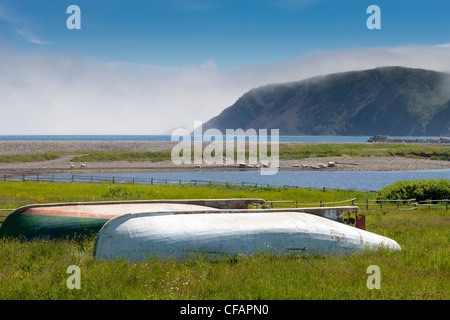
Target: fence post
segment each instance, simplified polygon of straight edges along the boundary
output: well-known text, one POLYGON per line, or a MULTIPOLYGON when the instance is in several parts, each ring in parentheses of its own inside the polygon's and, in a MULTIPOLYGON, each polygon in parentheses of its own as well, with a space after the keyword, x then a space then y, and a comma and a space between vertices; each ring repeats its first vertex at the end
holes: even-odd
POLYGON ((368 213, 369 209, 369 203, 368 205, 369 200, 367 198, 366 200, 366 210, 368 213))
POLYGON ((448 210, 448 200, 446 198, 446 210, 448 210))

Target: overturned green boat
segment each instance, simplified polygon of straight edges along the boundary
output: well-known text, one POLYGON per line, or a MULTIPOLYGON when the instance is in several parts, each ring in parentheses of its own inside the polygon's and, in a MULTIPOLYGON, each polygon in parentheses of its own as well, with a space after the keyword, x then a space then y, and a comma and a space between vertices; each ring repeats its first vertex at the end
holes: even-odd
POLYGON ((250 203, 257 204, 265 203, 260 199, 189 199, 187 200, 158 200, 124 201, 82 202, 72 203, 38 204, 28 205, 17 209, 10 213, 0 227, 0 237, 21 237, 27 239, 38 237, 46 238, 71 237, 82 234, 89 234, 98 232, 105 223, 111 219, 126 214, 135 213, 170 212, 177 211, 190 212, 207 211, 223 209, 247 209, 250 203))

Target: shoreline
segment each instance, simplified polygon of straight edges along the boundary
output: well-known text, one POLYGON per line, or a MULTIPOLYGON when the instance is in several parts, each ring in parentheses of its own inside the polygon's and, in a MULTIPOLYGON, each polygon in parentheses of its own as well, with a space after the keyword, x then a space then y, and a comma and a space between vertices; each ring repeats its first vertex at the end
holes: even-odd
MULTIPOLYGON (((119 161, 97 162, 75 163, 69 161, 76 155, 71 155, 70 152, 89 151, 165 151, 170 150, 179 142, 153 141, 0 141, 0 155, 17 154, 26 154, 52 152, 61 152, 65 154, 57 159, 37 162, 0 163, 0 175, 42 174, 46 173, 53 174, 60 173, 81 174, 85 173, 94 174, 119 172, 123 173, 130 172, 182 172, 241 171, 256 171, 260 169, 254 166, 243 168, 236 164, 230 166, 201 164, 201 168, 196 168, 196 164, 188 164, 176 165, 170 160, 157 162, 145 161, 119 161)), ((278 171, 409 171, 443 169, 450 169, 450 161, 441 160, 418 159, 398 157, 322 157, 298 159, 280 159, 278 171), (334 162, 335 166, 329 167, 325 165, 330 162, 334 162), (319 169, 321 163, 325 166, 319 169)))

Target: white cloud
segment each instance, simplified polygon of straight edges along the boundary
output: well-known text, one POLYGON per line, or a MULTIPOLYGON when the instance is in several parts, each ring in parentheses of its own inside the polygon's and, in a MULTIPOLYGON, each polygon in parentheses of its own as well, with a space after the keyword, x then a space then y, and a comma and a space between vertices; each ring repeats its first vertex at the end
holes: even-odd
POLYGON ((29 24, 26 19, 4 4, 0 3, 0 21, 3 21, 10 25, 13 29, 27 41, 34 44, 41 45, 45 45, 49 43, 38 38, 36 35, 29 31, 30 28, 24 27, 29 24))
POLYGON ((0 49, 0 95, 1 135, 22 134, 170 134, 174 128, 183 126, 191 130, 195 120, 207 121, 235 102, 240 96, 252 88, 270 83, 293 81, 330 73, 397 65, 450 72, 450 46, 404 46, 388 48, 356 48, 334 51, 313 52, 294 60, 225 71, 218 68, 213 59, 201 65, 189 65, 173 67, 166 67, 119 62, 110 62, 82 57, 65 57, 45 52, 21 53, 0 49))
POLYGON ((435 46, 437 47, 446 48, 450 48, 450 43, 444 43, 446 44, 442 44, 435 46))
POLYGON ((30 32, 28 27, 30 23, 26 18, 18 14, 8 6, 3 3, 0 3, 0 21, 6 22, 7 24, 27 41, 34 44, 41 45, 49 44, 49 43, 38 38, 34 33, 30 32))
POLYGON ((29 32, 21 29, 16 29, 17 34, 18 33, 28 41, 34 44, 43 45, 48 44, 50 43, 41 40, 36 37, 36 36, 29 32))

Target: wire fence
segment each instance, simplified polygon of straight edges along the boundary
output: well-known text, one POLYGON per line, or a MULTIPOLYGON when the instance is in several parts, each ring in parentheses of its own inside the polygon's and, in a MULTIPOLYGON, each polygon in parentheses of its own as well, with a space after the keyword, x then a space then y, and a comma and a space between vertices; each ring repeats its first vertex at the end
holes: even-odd
POLYGON ((416 199, 409 199, 387 200, 372 200, 366 199, 364 203, 354 203, 362 209, 366 211, 377 210, 415 210, 419 208, 427 208, 428 210, 435 209, 442 209, 449 210, 450 200, 448 199, 434 200, 420 201, 416 201, 416 199))
MULTIPOLYGON (((78 175, 70 174, 48 175, 23 175, 10 176, 4 175, 0 178, 4 181, 40 182, 59 182, 82 183, 101 183, 124 184, 144 184, 155 185, 159 184, 172 185, 192 185, 241 186, 261 187, 272 188, 304 188, 304 187, 288 185, 275 185, 257 182, 238 182, 206 180, 196 179, 182 180, 184 179, 171 179, 143 178, 100 175, 78 175)), ((326 191, 325 187, 321 188, 307 188, 305 189, 321 190, 326 191)))
POLYGON ((319 203, 302 203, 296 200, 284 200, 276 201, 272 200, 268 201, 262 205, 265 207, 268 208, 288 208, 311 207, 321 207, 341 205, 350 205, 354 206, 356 198, 352 198, 352 199, 342 201, 332 202, 323 202, 321 199, 319 203))

